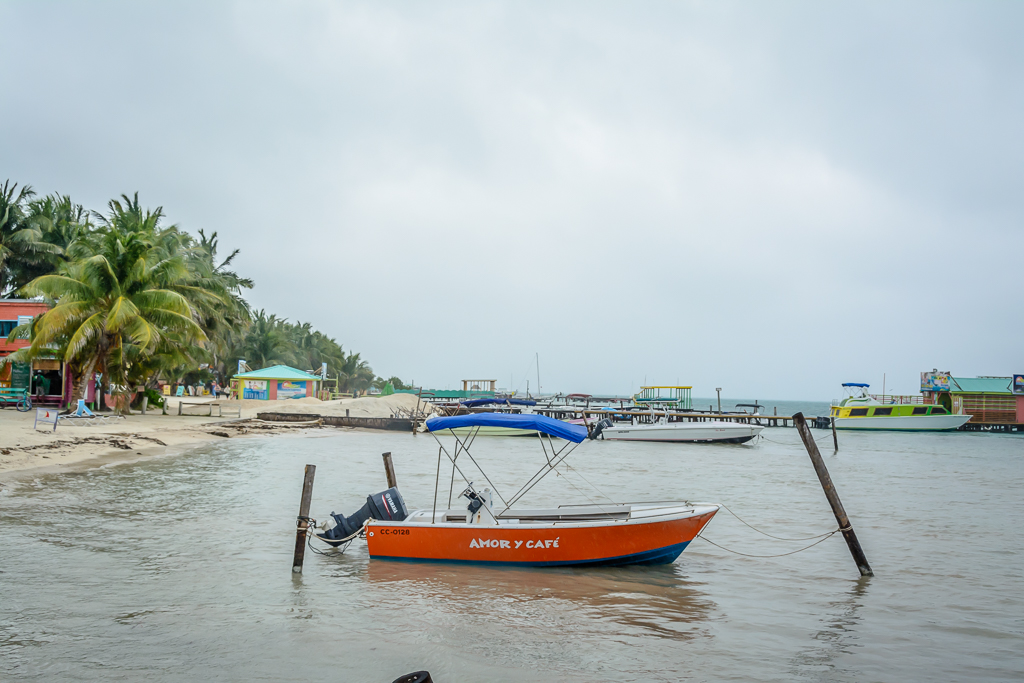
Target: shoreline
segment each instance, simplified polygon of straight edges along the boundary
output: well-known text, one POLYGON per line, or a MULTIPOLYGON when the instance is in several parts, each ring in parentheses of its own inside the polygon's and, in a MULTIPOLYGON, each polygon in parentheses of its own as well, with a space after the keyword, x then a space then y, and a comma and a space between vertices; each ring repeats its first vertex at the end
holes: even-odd
MULTIPOLYGON (((168 401, 168 415, 163 415, 158 408, 145 415, 134 414, 120 418, 110 417, 90 425, 59 422, 56 431, 42 427, 34 430, 35 410, 21 413, 11 409, 0 410, 0 482, 43 474, 83 471, 114 464, 125 464, 155 457, 182 453, 210 441, 290 434, 309 435, 324 428, 318 425, 261 422, 255 415, 266 410, 301 413, 345 414, 346 410, 359 416, 388 417, 398 410, 407 409, 406 403, 416 403, 416 397, 399 398, 392 397, 350 399, 326 402, 311 398, 287 401, 241 401, 223 402, 225 407, 240 408, 240 417, 235 418, 177 415, 178 403, 173 398, 168 401)), ((186 402, 195 404, 214 401, 190 398, 186 402)))

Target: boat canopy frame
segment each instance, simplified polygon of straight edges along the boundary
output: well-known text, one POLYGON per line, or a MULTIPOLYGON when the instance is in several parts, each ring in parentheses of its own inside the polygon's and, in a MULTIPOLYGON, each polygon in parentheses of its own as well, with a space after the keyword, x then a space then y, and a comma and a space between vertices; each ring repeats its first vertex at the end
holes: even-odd
MULTIPOLYGON (((451 508, 454 486, 455 472, 459 473, 471 491, 476 492, 470 480, 456 462, 463 451, 467 455, 505 507, 499 516, 503 516, 517 502, 567 458, 588 435, 588 429, 539 415, 488 413, 480 413, 468 415, 428 419, 425 423, 429 432, 439 446, 431 524, 436 523, 437 502, 442 453, 452 462, 452 469, 447 510, 451 508), (495 426, 536 431, 545 456, 545 463, 508 500, 503 496, 469 450, 480 431, 484 426, 495 426), (454 457, 438 437, 437 432, 447 431, 455 438, 454 457), (466 427, 471 428, 464 440, 453 430, 466 427), (552 440, 552 436, 565 439, 566 443, 558 449, 552 440), (550 455, 544 442, 546 437, 551 450, 550 455)), ((489 512, 496 522, 497 517, 489 512)))

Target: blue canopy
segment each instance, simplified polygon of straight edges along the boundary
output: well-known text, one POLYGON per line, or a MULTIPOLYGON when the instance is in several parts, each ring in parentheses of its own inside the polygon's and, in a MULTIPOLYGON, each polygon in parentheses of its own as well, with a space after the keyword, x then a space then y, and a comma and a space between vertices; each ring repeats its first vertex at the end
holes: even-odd
POLYGON ((847 387, 862 387, 866 388, 870 386, 869 384, 863 383, 843 383, 842 386, 847 387))
POLYGON ((446 429, 481 426, 528 430, 533 430, 576 443, 584 441, 589 434, 585 427, 571 424, 544 416, 531 414, 478 413, 451 417, 434 417, 426 420, 425 425, 429 431, 434 432, 446 429))
POLYGON ((537 405, 537 401, 522 399, 516 399, 512 398, 506 399, 482 398, 463 401, 460 404, 466 407, 473 407, 498 404, 503 405, 508 404, 526 406, 533 406, 537 405))

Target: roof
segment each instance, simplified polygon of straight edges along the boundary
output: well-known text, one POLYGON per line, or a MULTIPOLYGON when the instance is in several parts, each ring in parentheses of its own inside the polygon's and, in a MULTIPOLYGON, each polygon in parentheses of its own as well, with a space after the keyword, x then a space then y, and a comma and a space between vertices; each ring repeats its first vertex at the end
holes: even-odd
POLYGON ((532 430, 577 443, 587 439, 588 431, 585 427, 571 424, 540 415, 530 414, 478 413, 451 417, 434 417, 426 420, 425 425, 429 431, 434 432, 446 429, 481 426, 502 427, 513 429, 532 430))
POLYGON ((508 398, 503 399, 491 398, 483 398, 479 399, 472 399, 461 402, 461 406, 472 407, 488 405, 506 405, 535 406, 538 402, 531 400, 508 398))
POLYGON ((268 379, 291 380, 321 380, 319 376, 313 375, 286 365, 277 365, 257 370, 243 373, 235 374, 233 378, 248 379, 268 379))
POLYGON ((988 393, 1011 394, 1010 385, 1011 377, 993 377, 961 378, 951 377, 951 385, 950 389, 951 393, 988 393))
POLYGON ((860 387, 867 388, 871 385, 864 383, 844 383, 840 386, 847 387, 860 387))

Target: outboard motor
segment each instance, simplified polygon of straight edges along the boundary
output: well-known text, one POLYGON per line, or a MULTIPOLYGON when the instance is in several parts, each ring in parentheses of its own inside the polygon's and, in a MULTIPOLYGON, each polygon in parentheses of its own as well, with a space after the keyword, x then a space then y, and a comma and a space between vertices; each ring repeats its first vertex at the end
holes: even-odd
POLYGON ((606 427, 614 425, 611 419, 606 418, 599 421, 592 429, 588 437, 593 440, 598 438, 606 427))
POLYGON ((366 504, 356 512, 347 517, 332 512, 331 516, 335 522, 334 526, 316 535, 321 539, 336 547, 341 544, 342 540, 354 535, 361 529, 365 521, 370 518, 385 521, 402 521, 407 517, 408 511, 403 499, 397 487, 393 487, 379 493, 368 496, 366 504))

